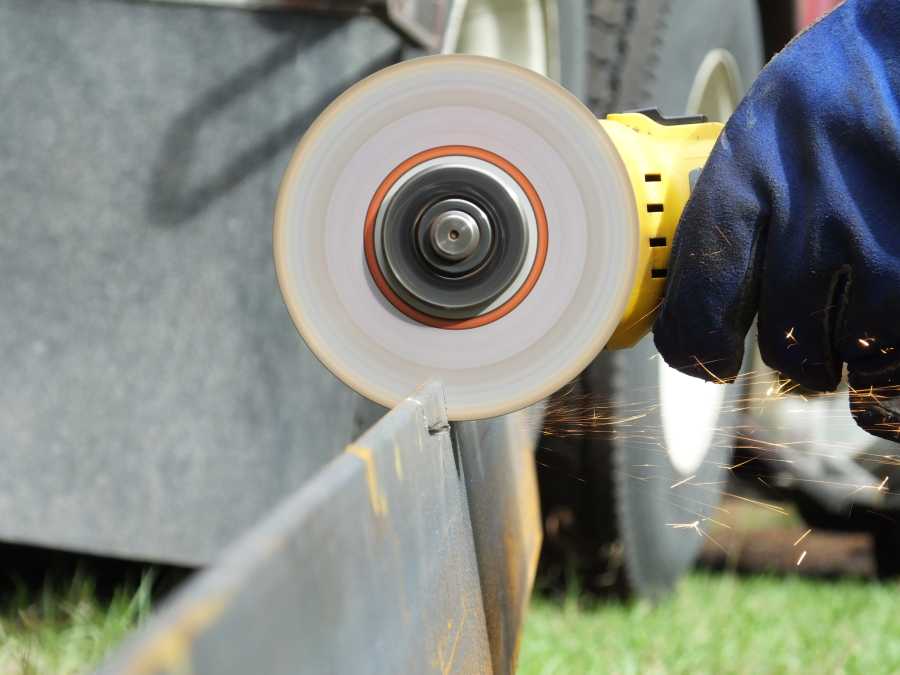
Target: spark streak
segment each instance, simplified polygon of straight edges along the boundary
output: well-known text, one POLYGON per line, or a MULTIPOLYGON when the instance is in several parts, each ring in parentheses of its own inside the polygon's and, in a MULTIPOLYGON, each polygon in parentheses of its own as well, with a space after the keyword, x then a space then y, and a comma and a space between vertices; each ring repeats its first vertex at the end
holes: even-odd
POLYGON ((785 334, 785 339, 789 342, 788 349, 792 348, 798 344, 798 341, 794 334, 795 327, 791 327, 785 334))
POLYGON ((727 492, 723 491, 722 494, 726 496, 757 505, 784 516, 789 516, 787 510, 782 507, 776 505, 727 492))
POLYGON ((795 547, 807 537, 812 531, 812 529, 807 529, 793 544, 795 547))

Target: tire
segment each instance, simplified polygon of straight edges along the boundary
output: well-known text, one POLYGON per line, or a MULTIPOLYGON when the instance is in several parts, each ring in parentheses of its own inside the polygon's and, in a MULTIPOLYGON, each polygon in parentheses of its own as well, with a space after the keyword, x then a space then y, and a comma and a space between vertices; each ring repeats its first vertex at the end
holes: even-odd
MULTIPOLYGON (((663 373, 650 335, 630 350, 602 353, 569 388, 551 400, 543 442, 537 456, 546 535, 541 569, 550 582, 569 579, 574 572, 581 587, 622 596, 662 597, 694 562, 704 538, 700 531, 688 525, 696 520, 701 531, 718 503, 733 440, 726 432, 714 432, 689 471, 677 468, 665 433, 675 421, 663 417, 667 408, 658 391, 663 373), (589 404, 603 405, 603 414, 622 418, 646 414, 623 427, 610 427, 576 439, 555 438, 573 406, 583 414, 589 404)), ((599 117, 609 112, 652 106, 669 115, 684 114, 694 77, 708 53, 721 48, 731 53, 745 87, 761 67, 762 45, 755 0, 595 0, 586 4, 588 27, 584 100, 599 117), (705 16, 716 16, 714 21, 697 20, 705 16)), ((720 414, 714 427, 729 428, 728 415, 720 414)))
POLYGON ((886 525, 872 531, 873 545, 873 554, 877 577, 882 580, 894 580, 900 577, 900 529, 895 525, 886 525))

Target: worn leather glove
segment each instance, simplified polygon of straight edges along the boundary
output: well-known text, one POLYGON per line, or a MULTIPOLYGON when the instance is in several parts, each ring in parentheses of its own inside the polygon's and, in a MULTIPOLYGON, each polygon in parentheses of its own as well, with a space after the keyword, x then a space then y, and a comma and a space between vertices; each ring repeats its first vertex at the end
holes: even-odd
POLYGON ((734 377, 740 369, 746 334, 757 314, 759 347, 764 361, 798 383, 818 391, 836 389, 846 362, 853 414, 860 426, 879 436, 900 441, 900 97, 900 0, 849 0, 795 39, 765 68, 725 128, 700 177, 683 215, 674 241, 666 295, 654 327, 656 347, 671 366, 708 379, 734 377))

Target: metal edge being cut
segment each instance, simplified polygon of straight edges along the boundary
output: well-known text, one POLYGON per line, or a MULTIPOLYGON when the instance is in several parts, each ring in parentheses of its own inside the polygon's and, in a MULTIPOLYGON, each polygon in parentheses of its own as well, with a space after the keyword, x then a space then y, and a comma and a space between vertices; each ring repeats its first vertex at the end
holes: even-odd
POLYGON ((284 176, 277 203, 273 237, 276 272, 288 310, 311 350, 338 378, 372 400, 391 407, 419 383, 435 376, 444 383, 451 420, 488 418, 521 409, 550 394, 578 374, 604 346, 623 311, 631 289, 638 250, 637 217, 633 195, 622 160, 590 111, 560 86, 530 71, 492 59, 468 56, 425 57, 382 70, 347 90, 320 115, 300 142, 284 176), (371 196, 381 181, 398 164, 418 152, 445 145, 478 146, 504 157, 529 177, 546 208, 549 231, 548 264, 534 290, 517 309, 493 324, 466 331, 452 331, 423 326, 400 315, 373 287, 362 259, 362 223, 371 196))
POLYGON ((192 578, 110 657, 99 672, 105 675, 222 675, 318 673, 512 673, 541 538, 534 463, 531 459, 535 438, 528 425, 528 413, 452 427, 447 422, 439 383, 430 383, 385 416, 341 454, 236 541, 214 565, 192 578))

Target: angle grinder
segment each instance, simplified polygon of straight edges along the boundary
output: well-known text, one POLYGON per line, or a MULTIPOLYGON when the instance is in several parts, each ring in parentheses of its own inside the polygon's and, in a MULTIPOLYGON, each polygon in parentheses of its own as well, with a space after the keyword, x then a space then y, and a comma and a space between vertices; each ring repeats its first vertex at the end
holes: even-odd
POLYGON ((274 251, 278 281, 293 322, 312 351, 336 376, 358 392, 385 406, 394 406, 427 379, 438 378, 444 385, 450 420, 486 418, 521 409, 551 394, 576 376, 605 348, 627 348, 647 333, 664 292, 668 257, 678 218, 722 126, 699 118, 665 119, 654 110, 616 114, 599 121, 575 96, 549 79, 509 63, 481 57, 449 55, 417 59, 384 69, 346 90, 315 120, 297 147, 279 190, 274 229, 274 251))

